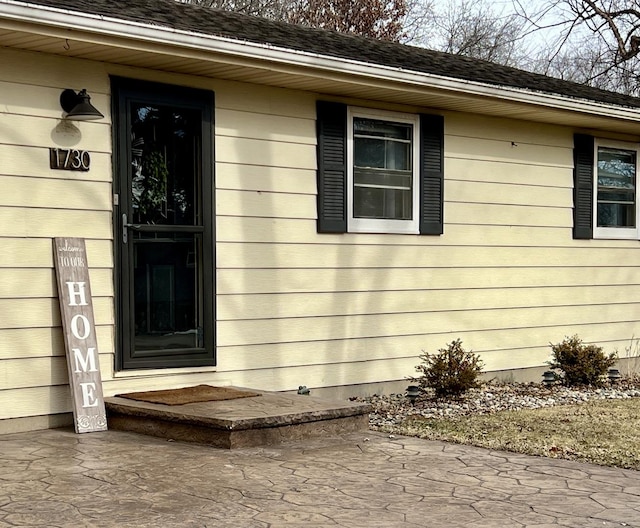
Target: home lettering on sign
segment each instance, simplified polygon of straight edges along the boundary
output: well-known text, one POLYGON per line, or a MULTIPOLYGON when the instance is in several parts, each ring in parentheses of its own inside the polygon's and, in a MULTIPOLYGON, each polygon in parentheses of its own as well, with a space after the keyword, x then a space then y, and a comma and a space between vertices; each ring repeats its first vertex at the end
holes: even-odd
POLYGON ((77 238, 54 238, 54 256, 64 338, 65 344, 70 387, 72 396, 74 419, 76 433, 103 431, 107 429, 107 422, 101 381, 90 286, 84 240, 77 238))

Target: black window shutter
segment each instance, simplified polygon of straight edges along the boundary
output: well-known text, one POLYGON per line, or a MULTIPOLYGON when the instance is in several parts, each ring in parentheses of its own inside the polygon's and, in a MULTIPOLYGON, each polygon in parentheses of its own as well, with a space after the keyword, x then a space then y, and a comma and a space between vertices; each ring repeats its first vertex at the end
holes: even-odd
POLYGON ((443 116, 421 114, 420 119, 420 217, 419 228, 420 234, 438 235, 443 234, 444 165, 444 121, 443 116))
POLYGON ((347 196, 346 190, 347 178, 346 152, 347 116, 347 108, 345 104, 329 102, 317 101, 317 141, 318 175, 317 179, 318 189, 317 201, 318 217, 317 228, 318 232, 346 233, 347 229, 347 212, 346 208, 347 196))
POLYGON ((593 201, 594 159, 594 139, 591 135, 578 134, 574 134, 574 214, 573 239, 589 239, 593 238, 593 201))

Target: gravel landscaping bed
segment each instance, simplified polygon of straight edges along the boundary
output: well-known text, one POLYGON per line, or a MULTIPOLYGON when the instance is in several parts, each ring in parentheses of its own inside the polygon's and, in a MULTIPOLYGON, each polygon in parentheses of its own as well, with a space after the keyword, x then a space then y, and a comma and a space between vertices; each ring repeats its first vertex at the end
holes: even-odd
POLYGON ((509 384, 487 383, 479 389, 472 389, 460 400, 437 400, 430 391, 424 391, 413 406, 404 394, 379 395, 357 399, 371 404, 374 410, 370 415, 370 425, 372 429, 383 428, 387 430, 391 427, 399 425, 409 416, 416 415, 426 418, 455 418, 469 415, 490 414, 501 411, 542 408, 563 405, 574 405, 593 400, 640 398, 640 379, 620 380, 614 384, 607 384, 600 388, 571 388, 560 385, 549 386, 533 383, 513 383, 509 384))

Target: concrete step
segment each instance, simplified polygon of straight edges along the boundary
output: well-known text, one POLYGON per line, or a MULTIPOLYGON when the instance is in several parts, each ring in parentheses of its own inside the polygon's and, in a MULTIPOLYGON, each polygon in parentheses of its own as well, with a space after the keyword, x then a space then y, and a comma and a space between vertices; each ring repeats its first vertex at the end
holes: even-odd
POLYGON ((167 405, 142 402, 120 397, 105 398, 109 429, 128 431, 174 440, 200 443, 227 449, 273 445, 286 441, 293 441, 358 431, 368 430, 368 415, 371 409, 370 405, 339 400, 331 400, 305 395, 257 391, 260 396, 220 401, 193 403, 181 405, 167 405))

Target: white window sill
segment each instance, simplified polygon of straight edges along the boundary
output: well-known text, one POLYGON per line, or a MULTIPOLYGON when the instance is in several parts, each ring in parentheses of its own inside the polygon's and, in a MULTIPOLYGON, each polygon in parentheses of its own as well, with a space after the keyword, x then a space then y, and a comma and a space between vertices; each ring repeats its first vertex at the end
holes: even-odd
POLYGON ((117 371, 113 373, 113 378, 134 378, 160 376, 203 373, 217 372, 217 367, 211 366, 209 367, 197 367, 175 368, 151 369, 127 370, 117 371))
POLYGON ((594 228, 593 238, 596 239, 619 240, 636 240, 640 239, 640 235, 637 228, 594 228))

